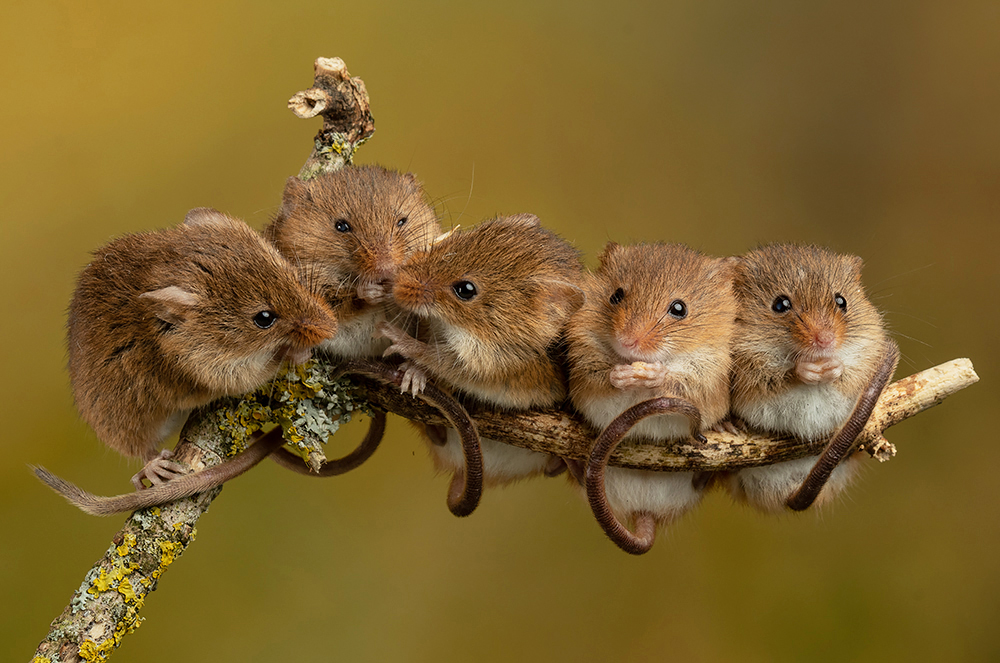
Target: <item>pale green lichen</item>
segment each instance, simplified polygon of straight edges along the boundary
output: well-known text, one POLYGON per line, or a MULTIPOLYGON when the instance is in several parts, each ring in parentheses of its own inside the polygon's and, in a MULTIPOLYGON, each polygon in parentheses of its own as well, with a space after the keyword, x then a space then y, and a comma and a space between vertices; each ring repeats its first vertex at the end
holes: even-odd
POLYGON ((219 428, 229 436, 228 454, 235 455, 246 448, 252 435, 268 422, 278 423, 283 428, 283 436, 291 450, 302 458, 316 471, 326 459, 321 445, 338 430, 340 425, 350 420, 350 414, 355 408, 350 392, 350 381, 335 377, 336 369, 327 364, 313 360, 302 365, 289 367, 272 381, 223 410, 219 428))

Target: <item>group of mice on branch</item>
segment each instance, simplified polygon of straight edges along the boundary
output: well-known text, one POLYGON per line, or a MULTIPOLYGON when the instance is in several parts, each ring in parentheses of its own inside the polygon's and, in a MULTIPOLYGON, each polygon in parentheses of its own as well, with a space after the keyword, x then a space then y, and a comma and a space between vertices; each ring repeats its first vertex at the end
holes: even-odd
MULTIPOLYGON (((898 362, 898 350, 862 289, 860 259, 812 246, 768 245, 736 257, 714 258, 677 243, 607 244, 595 273, 585 270, 579 252, 529 214, 496 217, 470 228, 443 233, 416 177, 373 165, 350 166, 306 180, 289 178, 278 215, 261 235, 239 220, 208 208, 193 209, 179 227, 124 236, 99 249, 81 275, 68 314, 69 369, 76 405, 101 440, 118 451, 147 463, 133 479, 137 492, 117 497, 96 497, 37 467, 38 476, 78 507, 100 515, 160 504, 214 487, 270 456, 285 467, 308 474, 306 463, 283 449, 280 427, 262 436, 238 457, 203 472, 189 473, 158 446, 193 409, 222 397, 245 394, 273 379, 284 362, 301 363, 316 349, 333 359, 342 374, 360 374, 391 382, 441 410, 450 426, 420 425, 436 467, 453 473, 447 503, 456 516, 473 512, 484 487, 565 472, 585 490, 596 518, 611 540, 631 554, 649 550, 658 526, 667 525, 695 506, 713 485, 762 511, 799 510, 831 499, 845 488, 859 463, 852 447, 898 362), (830 439, 822 455, 723 472, 654 471, 608 466, 609 456, 624 438, 676 445, 703 445, 703 431, 742 428, 809 440, 830 439), (552 456, 479 436, 467 408, 526 410, 567 404, 593 427, 596 439, 587 462, 552 456), (378 358, 399 356, 402 364, 389 365, 378 358)), ((375 450, 384 430, 385 413, 376 411, 368 434, 355 454, 321 467, 320 476, 334 476, 359 465, 375 450)))

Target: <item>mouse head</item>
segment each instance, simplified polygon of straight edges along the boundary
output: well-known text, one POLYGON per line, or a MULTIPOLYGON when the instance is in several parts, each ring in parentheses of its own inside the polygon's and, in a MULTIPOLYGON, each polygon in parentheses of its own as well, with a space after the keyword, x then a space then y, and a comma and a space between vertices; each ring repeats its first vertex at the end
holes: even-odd
POLYGON ((565 319, 583 303, 581 286, 582 266, 578 252, 564 240, 541 226, 537 216, 522 214, 488 220, 469 230, 449 233, 427 251, 416 254, 400 271, 393 293, 394 300, 406 311, 428 318, 446 333, 437 335, 441 339, 470 335, 493 346, 526 347, 535 351, 544 350, 558 334, 565 319))
POLYGON ((740 342, 774 354, 774 362, 785 363, 797 360, 818 361, 861 350, 867 341, 879 342, 882 337, 881 317, 866 297, 861 282, 862 260, 856 256, 835 254, 821 247, 777 244, 758 248, 739 258, 734 273, 734 286, 740 305, 738 319, 740 342))
POLYGON ((305 182, 293 177, 288 179, 278 215, 265 232, 282 253, 306 273, 307 279, 321 285, 325 296, 333 302, 355 295, 374 304, 387 298, 399 266, 415 251, 426 248, 440 230, 435 214, 426 201, 419 181, 410 173, 403 174, 374 165, 346 167, 305 182))
POLYGON ((713 258, 682 245, 657 243, 623 246, 610 242, 601 255, 588 308, 593 308, 592 314, 606 326, 607 334, 605 341, 626 363, 664 361, 673 355, 690 351, 703 345, 728 343, 735 311, 735 302, 731 290, 731 260, 713 258))
POLYGON ((147 308, 151 325, 165 357, 176 357, 181 370, 214 393, 239 395, 269 380, 284 359, 300 364, 309 357, 311 348, 336 333, 336 320, 323 302, 301 285, 292 266, 257 233, 241 221, 211 209, 201 208, 191 211, 172 239, 172 257, 157 267, 151 277, 156 286, 138 297, 147 308))

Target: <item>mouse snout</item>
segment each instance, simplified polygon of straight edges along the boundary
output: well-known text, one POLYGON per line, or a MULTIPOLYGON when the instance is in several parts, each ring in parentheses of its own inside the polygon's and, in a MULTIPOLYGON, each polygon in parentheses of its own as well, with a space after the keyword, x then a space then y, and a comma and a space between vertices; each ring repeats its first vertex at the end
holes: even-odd
POLYGON ((822 349, 827 349, 833 346, 835 339, 835 335, 831 330, 825 329, 822 329, 814 331, 812 342, 813 346, 822 349))
POLYGON ((794 336, 808 355, 813 356, 829 356, 837 350, 840 340, 836 326, 833 321, 822 318, 803 317, 800 324, 796 325, 794 336))
POLYGON ((421 280, 403 272, 398 277, 392 290, 393 297, 400 306, 411 311, 415 311, 430 306, 434 300, 434 294, 432 288, 421 280))
POLYGON ((294 347, 304 349, 309 349, 334 336, 337 329, 336 320, 328 316, 324 318, 303 317, 295 321, 289 339, 294 347))
POLYGON ((362 251, 360 263, 363 280, 384 285, 392 281, 399 266, 399 259, 390 248, 377 248, 373 250, 362 251))
POLYGON ((660 349, 660 337, 649 327, 638 329, 627 328, 616 333, 614 337, 615 343, 615 349, 621 356, 630 361, 655 361, 660 349))

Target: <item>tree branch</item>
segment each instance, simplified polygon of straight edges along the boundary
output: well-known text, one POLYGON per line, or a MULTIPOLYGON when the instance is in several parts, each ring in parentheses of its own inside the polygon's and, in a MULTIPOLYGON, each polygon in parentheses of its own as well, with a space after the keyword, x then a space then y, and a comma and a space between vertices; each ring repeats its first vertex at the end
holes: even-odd
MULTIPOLYGON (((608 464, 635 469, 690 471, 695 470, 719 471, 773 463, 818 454, 825 447, 825 440, 807 442, 791 438, 773 438, 753 433, 705 432, 708 444, 699 444, 691 440, 669 445, 649 443, 623 443, 611 456, 608 464)), ((885 429, 940 403, 948 396, 978 381, 970 359, 956 359, 905 378, 887 387, 859 439, 861 445, 872 455, 883 462, 895 455, 895 448, 881 436, 885 429)), ((470 412, 482 436, 532 450, 585 461, 598 431, 590 427, 577 415, 568 411, 551 409, 531 412, 470 412)), ((370 405, 412 420, 432 424, 444 424, 437 412, 420 402, 389 387, 366 380, 357 380, 357 397, 368 401, 370 405)))

